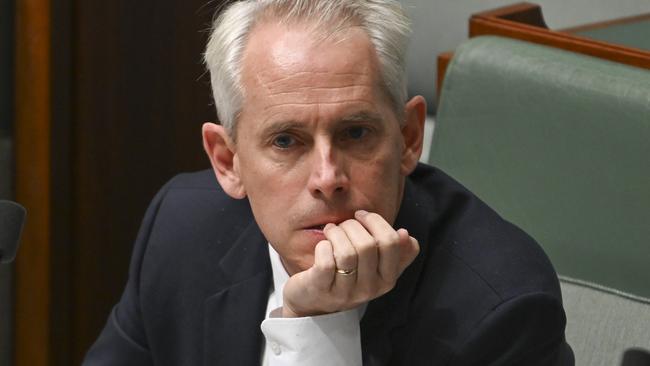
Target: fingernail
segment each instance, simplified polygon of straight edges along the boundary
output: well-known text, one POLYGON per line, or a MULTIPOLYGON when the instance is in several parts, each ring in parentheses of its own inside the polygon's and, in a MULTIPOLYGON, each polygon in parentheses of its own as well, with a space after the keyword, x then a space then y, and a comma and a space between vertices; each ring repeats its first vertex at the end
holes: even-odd
POLYGON ((361 217, 367 216, 368 212, 364 210, 357 210, 356 212, 356 216, 357 215, 361 217))
POLYGON ((329 223, 324 226, 323 230, 326 230, 331 227, 335 225, 333 223, 329 223))

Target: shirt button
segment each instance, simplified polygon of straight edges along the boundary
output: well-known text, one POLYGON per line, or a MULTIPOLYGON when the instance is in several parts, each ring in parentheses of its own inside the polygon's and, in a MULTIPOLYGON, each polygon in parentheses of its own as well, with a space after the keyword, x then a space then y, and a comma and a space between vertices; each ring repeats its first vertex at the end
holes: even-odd
POLYGON ((281 351, 281 348, 279 344, 275 342, 271 342, 270 345, 271 349, 275 355, 280 355, 281 351))

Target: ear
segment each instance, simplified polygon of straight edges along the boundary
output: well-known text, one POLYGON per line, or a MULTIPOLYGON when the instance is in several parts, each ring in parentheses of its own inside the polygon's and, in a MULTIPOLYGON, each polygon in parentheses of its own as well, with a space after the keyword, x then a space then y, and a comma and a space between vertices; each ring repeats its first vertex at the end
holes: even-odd
POLYGON ((209 158, 218 181, 225 192, 230 196, 236 199, 240 199, 246 197, 246 193, 239 173, 239 162, 236 150, 235 145, 231 138, 223 126, 212 123, 204 123, 202 127, 202 136, 204 149, 209 158))
POLYGON ((405 104, 405 120, 401 130, 404 143, 404 148, 402 154, 401 169, 401 173, 405 176, 411 173, 416 167, 422 152, 424 131, 424 124, 426 116, 426 100, 420 95, 414 97, 405 104))

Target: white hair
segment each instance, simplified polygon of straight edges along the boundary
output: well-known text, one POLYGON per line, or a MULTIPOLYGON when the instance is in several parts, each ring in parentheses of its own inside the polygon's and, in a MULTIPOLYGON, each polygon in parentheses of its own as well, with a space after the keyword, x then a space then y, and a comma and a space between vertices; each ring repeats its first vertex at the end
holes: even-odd
POLYGON ((250 32, 258 22, 271 20, 280 23, 294 24, 298 23, 310 25, 313 32, 323 37, 327 37, 347 27, 358 26, 366 32, 378 56, 381 80, 397 115, 401 116, 407 98, 405 57, 410 34, 410 23, 399 2, 390 0, 244 0, 234 2, 221 12, 214 22, 204 56, 204 60, 210 73, 214 100, 219 120, 231 136, 235 137, 237 117, 241 109, 245 93, 241 83, 241 73, 243 54, 250 32))

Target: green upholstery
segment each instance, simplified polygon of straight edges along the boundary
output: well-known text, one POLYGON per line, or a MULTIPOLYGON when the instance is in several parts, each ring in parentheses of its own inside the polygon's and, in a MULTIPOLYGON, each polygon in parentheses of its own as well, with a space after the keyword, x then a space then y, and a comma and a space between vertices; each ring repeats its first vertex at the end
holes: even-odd
POLYGON ((593 39, 606 42, 645 50, 650 51, 650 19, 645 19, 634 22, 615 24, 602 28, 576 32, 574 34, 593 39))
POLYGON ((456 178, 506 218, 524 229, 542 245, 559 274, 581 280, 561 279, 564 301, 568 319, 567 338, 576 355, 576 365, 618 365, 625 349, 636 346, 650 351, 650 262, 650 72, 578 54, 505 38, 481 37, 469 40, 457 49, 444 80, 429 161, 456 178), (617 289, 608 290, 598 285, 617 289))
POLYGON ((460 46, 448 68, 443 87, 430 158, 430 162, 452 175, 481 197, 506 218, 530 233, 545 249, 559 273, 650 298, 650 72, 582 55, 509 39, 494 37, 473 38, 460 46))

